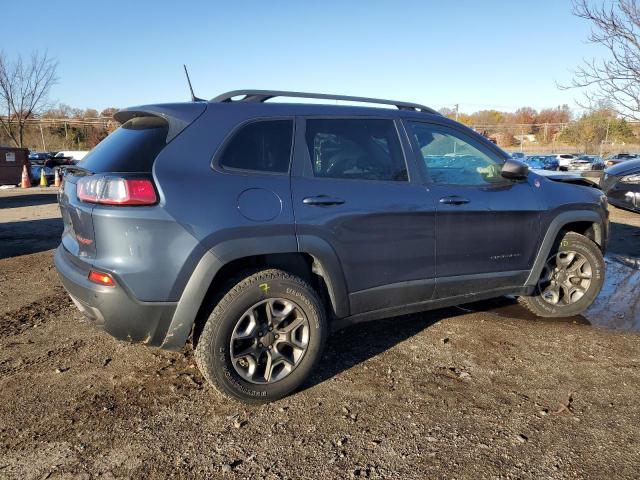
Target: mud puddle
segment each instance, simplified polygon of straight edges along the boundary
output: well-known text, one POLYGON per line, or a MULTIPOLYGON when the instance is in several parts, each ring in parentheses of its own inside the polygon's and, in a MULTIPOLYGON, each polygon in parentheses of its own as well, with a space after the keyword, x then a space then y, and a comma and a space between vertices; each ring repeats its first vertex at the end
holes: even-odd
POLYGON ((600 294, 592 306, 584 313, 584 317, 593 325, 616 329, 633 330, 640 330, 640 259, 631 257, 615 255, 605 257, 607 267, 606 272, 605 283, 600 294))
POLYGON ((619 330, 633 330, 640 331, 640 259, 617 255, 609 255, 605 258, 606 266, 605 283, 598 298, 584 314, 572 317, 547 319, 539 318, 517 303, 515 297, 504 297, 468 304, 458 307, 464 311, 475 312, 488 312, 506 318, 514 318, 538 322, 542 321, 561 322, 580 325, 590 325, 619 330))

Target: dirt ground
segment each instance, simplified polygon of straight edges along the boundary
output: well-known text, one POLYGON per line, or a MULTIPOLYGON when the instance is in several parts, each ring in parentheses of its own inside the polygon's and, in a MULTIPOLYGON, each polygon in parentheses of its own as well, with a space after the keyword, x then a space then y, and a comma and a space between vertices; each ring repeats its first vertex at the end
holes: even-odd
POLYGON ((273 404, 251 408, 219 396, 202 381, 189 348, 177 353, 121 343, 85 323, 62 289, 52 264, 52 250, 57 245, 62 227, 52 190, 0 192, 0 478, 312 478, 636 478, 640 477, 640 336, 631 329, 640 327, 637 286, 640 282, 640 215, 612 208, 612 239, 607 262, 610 278, 600 298, 587 314, 564 321, 543 321, 531 317, 512 300, 505 298, 351 327, 331 336, 320 369, 302 391, 273 404))

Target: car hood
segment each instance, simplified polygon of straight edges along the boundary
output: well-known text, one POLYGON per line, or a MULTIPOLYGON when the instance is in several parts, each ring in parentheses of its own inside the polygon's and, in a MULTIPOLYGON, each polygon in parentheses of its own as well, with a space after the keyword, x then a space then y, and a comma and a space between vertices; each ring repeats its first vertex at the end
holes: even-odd
POLYGON ((578 173, 557 171, 536 170, 535 173, 548 179, 553 181, 572 184, 585 186, 589 186, 599 188, 597 183, 588 178, 585 177, 578 173))
POLYGON ((640 159, 638 160, 628 160, 617 164, 606 169, 605 174, 619 176, 631 174, 638 172, 640 172, 640 159))

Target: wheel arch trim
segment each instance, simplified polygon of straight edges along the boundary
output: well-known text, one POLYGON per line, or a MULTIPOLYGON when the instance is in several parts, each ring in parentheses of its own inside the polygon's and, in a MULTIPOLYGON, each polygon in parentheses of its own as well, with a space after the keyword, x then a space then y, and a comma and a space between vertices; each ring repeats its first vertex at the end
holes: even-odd
POLYGON ((199 311, 210 287, 218 272, 228 263, 242 258, 260 255, 283 253, 307 253, 314 259, 313 272, 322 277, 325 282, 336 317, 344 317, 349 315, 348 297, 342 269, 334 250, 324 241, 316 237, 306 236, 299 237, 300 249, 294 237, 287 235, 267 238, 246 238, 222 242, 204 253, 190 277, 179 299, 161 348, 171 350, 178 350, 184 346, 191 332, 199 311))
POLYGON ((530 273, 526 281, 525 286, 535 286, 538 280, 559 233, 566 225, 577 222, 589 222, 593 224, 596 243, 602 248, 604 240, 603 220, 598 212, 591 210, 578 210, 576 211, 566 211, 559 214, 552 220, 547 229, 546 233, 542 242, 530 273))

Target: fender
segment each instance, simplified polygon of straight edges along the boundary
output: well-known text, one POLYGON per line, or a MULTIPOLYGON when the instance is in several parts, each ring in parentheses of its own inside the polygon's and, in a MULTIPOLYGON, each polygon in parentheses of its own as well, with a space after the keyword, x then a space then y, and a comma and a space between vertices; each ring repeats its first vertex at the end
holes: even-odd
POLYGON ((593 223, 596 243, 602 247, 603 245, 603 219, 596 211, 590 210, 573 210, 563 212, 554 218, 550 223, 540 247, 532 269, 526 281, 525 286, 534 286, 536 285, 556 239, 558 234, 565 225, 575 222, 589 222, 593 223))
POLYGON ((184 346, 189 336, 203 301, 215 276, 223 266, 234 260, 255 255, 298 252, 308 253, 314 258, 313 271, 325 280, 331 301, 337 316, 345 316, 349 314, 347 296, 343 273, 334 250, 325 242, 314 237, 299 238, 300 244, 307 248, 298 248, 295 237, 287 235, 268 237, 250 237, 222 242, 205 252, 192 273, 177 304, 161 348, 171 350, 178 350, 184 346))

